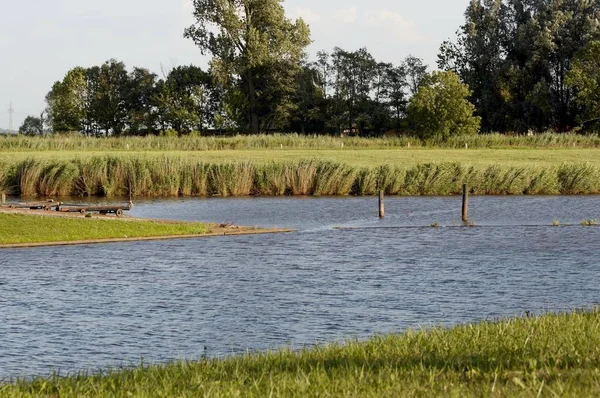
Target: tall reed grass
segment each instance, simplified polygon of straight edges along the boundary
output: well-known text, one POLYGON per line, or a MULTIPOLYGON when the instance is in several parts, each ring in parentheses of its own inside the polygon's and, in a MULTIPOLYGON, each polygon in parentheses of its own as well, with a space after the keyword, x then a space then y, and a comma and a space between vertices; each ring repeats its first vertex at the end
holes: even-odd
POLYGON ((9 194, 28 196, 137 196, 143 197, 281 195, 372 195, 383 189, 388 195, 456 195, 461 193, 463 183, 468 183, 472 193, 485 195, 600 194, 600 167, 585 163, 554 166, 525 166, 473 165, 454 163, 428 163, 405 167, 388 165, 369 168, 362 168, 340 163, 312 160, 279 163, 255 164, 250 162, 214 163, 199 162, 184 156, 145 157, 141 156, 111 156, 107 155, 60 160, 27 159, 13 164, 0 163, 0 189, 9 194))
POLYGON ((62 150, 79 151, 100 151, 104 150, 119 151, 197 151, 220 150, 269 149, 285 148, 290 149, 316 149, 397 148, 418 147, 462 148, 466 145, 471 148, 600 148, 600 135, 586 135, 546 133, 532 136, 525 136, 497 134, 452 137, 446 141, 435 139, 425 141, 409 136, 379 138, 339 137, 319 135, 282 134, 223 137, 201 137, 197 136, 175 137, 159 137, 155 136, 139 137, 122 137, 96 138, 77 135, 38 137, 12 136, 0 136, 0 151, 58 151, 62 150))

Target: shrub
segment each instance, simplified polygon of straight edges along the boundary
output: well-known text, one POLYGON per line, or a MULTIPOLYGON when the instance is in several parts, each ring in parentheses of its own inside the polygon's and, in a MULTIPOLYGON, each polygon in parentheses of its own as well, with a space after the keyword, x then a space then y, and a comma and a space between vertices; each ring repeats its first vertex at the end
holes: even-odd
POLYGON ((426 77, 418 91, 411 100, 408 107, 408 120, 418 136, 423 139, 439 139, 446 140, 450 137, 458 135, 474 135, 479 133, 481 118, 473 116, 475 108, 466 98, 471 94, 468 86, 461 83, 459 78, 454 72, 435 72, 431 75, 426 77))

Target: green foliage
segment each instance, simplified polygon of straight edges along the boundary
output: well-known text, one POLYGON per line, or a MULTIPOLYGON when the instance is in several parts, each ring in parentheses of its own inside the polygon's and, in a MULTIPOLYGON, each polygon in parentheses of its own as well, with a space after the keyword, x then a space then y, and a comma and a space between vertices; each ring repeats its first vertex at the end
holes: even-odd
POLYGON ((459 78, 454 72, 434 72, 433 74, 425 78, 417 92, 411 100, 408 107, 409 122, 413 125, 416 133, 422 139, 432 138, 445 140, 452 136, 463 135, 475 135, 479 131, 480 123, 480 118, 473 115, 475 108, 467 99, 470 94, 469 87, 461 83, 459 78))
POLYGON ((586 109, 582 116, 584 120, 600 118, 600 64, 599 60, 600 52, 600 41, 593 41, 579 51, 572 62, 571 69, 568 73, 566 79, 567 85, 577 90, 577 103, 586 109))
POLYGON ((22 124, 19 129, 19 133, 28 136, 44 135, 44 122, 42 118, 31 116, 27 116, 22 124))
POLYGON ((199 361, 180 361, 163 365, 145 365, 134 368, 106 370, 96 374, 82 373, 62 377, 56 374, 49 377, 21 380, 0 386, 0 395, 10 397, 51 396, 69 397, 90 396, 148 396, 273 397, 547 397, 562 396, 567 397, 598 396, 600 392, 599 366, 600 362, 600 311, 595 310, 521 317, 441 328, 409 330, 405 333, 373 337, 364 341, 351 340, 341 343, 331 343, 297 350, 287 349, 242 355, 223 359, 203 359, 199 361))
POLYGON ((577 54, 593 40, 600 40, 600 2, 576 0, 562 1, 500 0, 494 1, 475 0, 469 2, 465 14, 466 22, 459 28, 457 42, 445 42, 441 47, 437 62, 440 69, 456 71, 473 91, 472 100, 477 106, 477 115, 482 116, 483 131, 511 131, 526 132, 530 130, 542 131, 551 128, 557 131, 570 131, 582 114, 582 107, 575 102, 576 91, 567 85, 567 76, 577 54))
POLYGON ((304 50, 310 43, 310 30, 301 18, 294 22, 286 18, 284 9, 279 0, 237 0, 231 1, 209 0, 195 0, 194 5, 195 24, 185 30, 185 37, 192 39, 202 52, 212 55, 211 67, 215 78, 226 87, 237 87, 243 94, 243 101, 237 105, 243 107, 248 117, 247 123, 250 131, 254 133, 274 122, 281 122, 281 118, 288 118, 291 101, 291 93, 296 77, 301 71, 300 62, 304 54, 304 50))

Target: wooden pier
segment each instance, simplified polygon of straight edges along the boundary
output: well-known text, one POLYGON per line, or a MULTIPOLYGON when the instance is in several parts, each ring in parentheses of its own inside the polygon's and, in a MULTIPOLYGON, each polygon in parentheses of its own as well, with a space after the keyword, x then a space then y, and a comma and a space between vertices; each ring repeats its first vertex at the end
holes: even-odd
POLYGON ((67 212, 71 213, 75 212, 83 214, 92 213, 98 213, 102 215, 114 214, 118 217, 122 216, 124 211, 128 211, 133 208, 133 204, 131 202, 126 205, 93 205, 71 204, 61 204, 55 209, 60 212, 67 212))
POLYGON ((103 205, 81 204, 68 204, 51 200, 45 201, 26 202, 18 203, 7 203, 0 205, 0 207, 15 209, 34 210, 55 211, 69 213, 80 213, 84 215, 91 213, 98 213, 102 215, 114 214, 118 217, 122 216, 124 211, 130 211, 133 207, 132 201, 125 205, 103 205))
POLYGON ((2 205, 2 207, 6 207, 16 209, 20 209, 41 210, 50 211, 60 206, 60 202, 56 202, 53 200, 48 200, 46 201, 29 202, 19 203, 7 203, 2 205))

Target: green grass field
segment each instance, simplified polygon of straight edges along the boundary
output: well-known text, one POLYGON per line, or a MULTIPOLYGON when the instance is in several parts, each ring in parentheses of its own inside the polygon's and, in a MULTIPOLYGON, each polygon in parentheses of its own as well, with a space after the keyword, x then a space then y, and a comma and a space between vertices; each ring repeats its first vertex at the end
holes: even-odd
POLYGON ((164 156, 185 158, 190 161, 212 163, 226 163, 250 161, 257 164, 291 162, 303 160, 315 160, 342 163, 359 167, 371 167, 386 165, 407 167, 427 163, 459 163, 476 165, 537 166, 559 165, 563 163, 587 162, 591 164, 600 165, 600 149, 569 149, 565 148, 549 149, 533 149, 529 148, 515 149, 438 149, 424 148, 402 149, 340 149, 264 149, 205 151, 116 151, 112 150, 102 151, 44 151, 36 152, 26 151, 16 152, 0 151, 0 163, 13 163, 32 158, 47 160, 60 160, 83 159, 105 155, 121 158, 139 158, 156 159, 164 156))
POLYGON ((200 223, 164 223, 151 221, 84 218, 70 218, 17 214, 6 214, 0 213, 0 245, 13 244, 23 244, 108 239, 131 238, 188 235, 200 235, 208 233, 208 226, 200 223))
POLYGON ((93 396, 122 397, 381 397, 591 397, 600 395, 600 310, 593 311, 519 318, 425 331, 410 331, 404 334, 376 337, 363 342, 354 341, 306 349, 296 352, 286 350, 222 359, 203 360, 198 362, 180 362, 158 366, 145 366, 134 369, 107 371, 92 375, 81 374, 64 377, 54 376, 27 381, 18 381, 0 386, 0 397, 35 397, 39 396, 68 397, 93 396))

